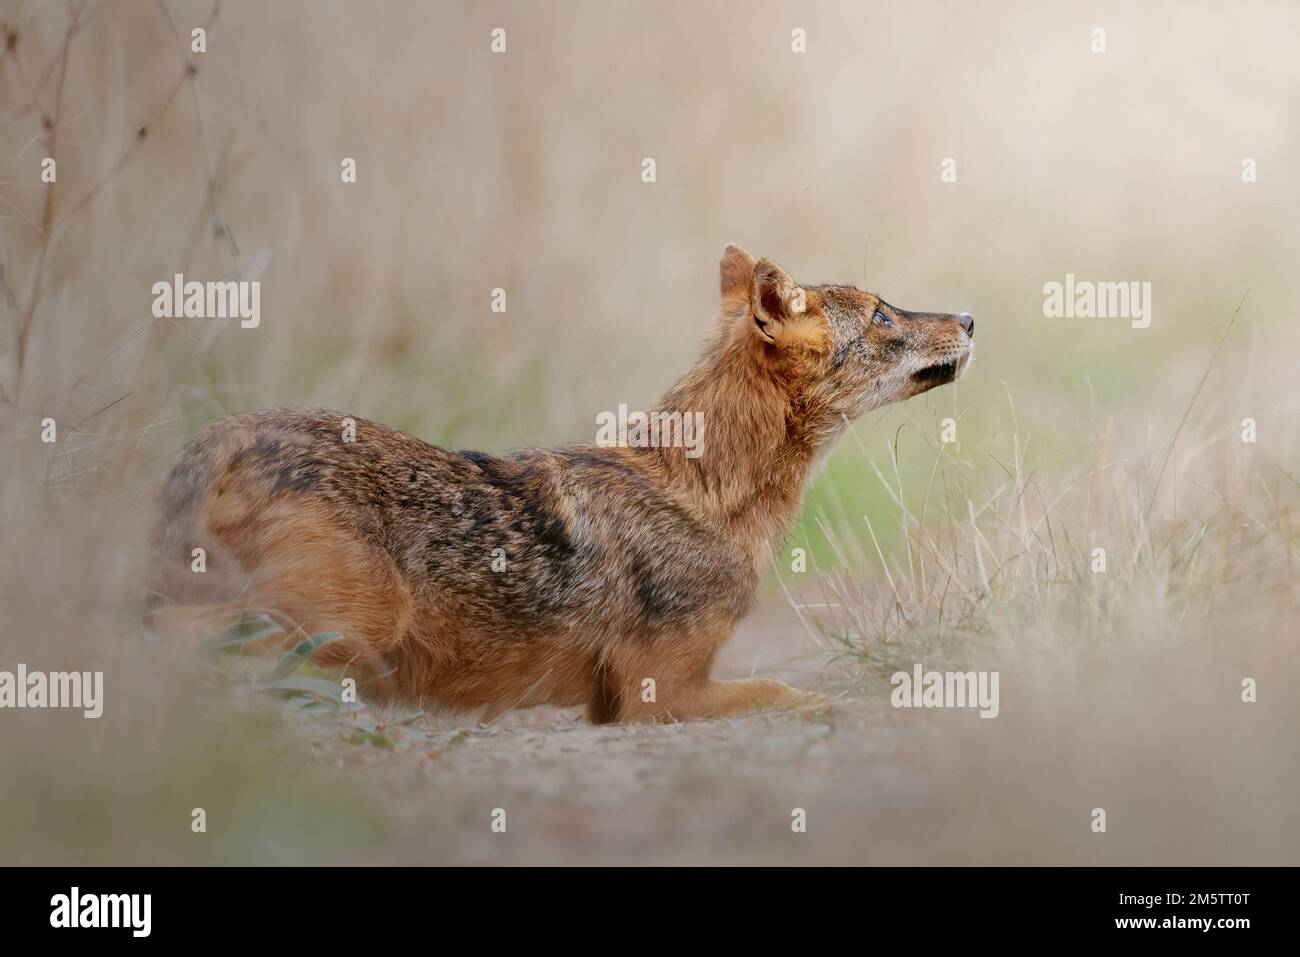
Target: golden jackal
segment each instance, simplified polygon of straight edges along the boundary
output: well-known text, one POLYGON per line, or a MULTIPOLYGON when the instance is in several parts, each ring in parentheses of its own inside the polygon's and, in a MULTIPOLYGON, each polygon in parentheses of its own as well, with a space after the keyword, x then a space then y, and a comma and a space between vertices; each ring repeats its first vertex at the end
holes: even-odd
POLYGON ((849 285, 798 286, 777 264, 728 245, 721 260, 721 313, 702 358, 647 415, 668 425, 660 440, 520 451, 504 457, 443 450, 384 425, 327 411, 275 410, 233 415, 207 426, 184 446, 163 488, 158 598, 175 603, 234 602, 271 613, 287 630, 338 631, 344 638, 317 651, 315 663, 346 666, 373 698, 500 714, 516 706, 585 704, 592 722, 719 716, 801 704, 805 695, 772 679, 710 680, 715 655, 752 604, 761 570, 790 527, 811 471, 851 420, 865 412, 956 379, 972 357, 971 316, 905 312, 849 285), (672 440, 687 417, 705 426, 694 449, 672 440), (209 574, 192 575, 188 562, 194 547, 206 548, 209 574), (646 678, 654 679, 654 701, 642 700, 646 678))

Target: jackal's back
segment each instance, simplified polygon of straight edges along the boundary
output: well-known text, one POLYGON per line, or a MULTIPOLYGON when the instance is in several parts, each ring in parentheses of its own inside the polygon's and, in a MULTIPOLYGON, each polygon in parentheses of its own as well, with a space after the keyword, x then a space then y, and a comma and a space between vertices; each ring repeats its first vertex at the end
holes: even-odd
MULTIPOLYGON (((195 543, 213 542, 216 562, 228 555, 253 575, 264 559, 249 544, 264 518, 294 508, 389 560, 419 605, 459 617, 463 625, 527 632, 600 625, 653 635, 679 617, 719 603, 739 615, 748 601, 753 570, 710 529, 693 520, 656 481, 654 474, 634 451, 586 446, 557 450, 525 450, 506 457, 445 450, 378 423, 329 411, 270 410, 225 417, 202 430, 182 450, 164 485, 162 545, 166 562, 184 562, 195 543)), ((322 554, 319 574, 365 577, 362 571, 328 566, 322 554)), ((281 546, 311 549, 310 540, 281 546)))

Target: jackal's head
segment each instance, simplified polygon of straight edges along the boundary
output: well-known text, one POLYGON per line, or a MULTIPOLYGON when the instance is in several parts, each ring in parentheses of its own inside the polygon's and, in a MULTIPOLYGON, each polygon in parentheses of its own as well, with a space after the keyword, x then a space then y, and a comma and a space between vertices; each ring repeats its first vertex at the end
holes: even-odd
POLYGON ((970 314, 917 313, 900 309, 872 294, 847 285, 800 286, 769 258, 756 260, 735 245, 726 246, 721 262, 722 322, 729 325, 733 344, 748 341, 756 360, 788 394, 813 431, 832 435, 842 423, 875 408, 908 398, 959 378, 973 357, 974 322, 970 314))

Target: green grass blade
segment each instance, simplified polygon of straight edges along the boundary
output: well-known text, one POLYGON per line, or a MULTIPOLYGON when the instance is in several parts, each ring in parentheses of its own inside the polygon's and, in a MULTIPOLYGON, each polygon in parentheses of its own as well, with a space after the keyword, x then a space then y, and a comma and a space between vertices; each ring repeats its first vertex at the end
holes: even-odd
POLYGON ((301 641, 290 651, 279 658, 269 677, 269 682, 275 682, 292 674, 319 649, 328 644, 342 639, 341 633, 333 632, 325 632, 305 638, 301 641))
POLYGON ((305 695, 336 706, 341 705, 342 688, 339 684, 322 678, 302 677, 285 677, 262 686, 262 690, 277 694, 288 696, 305 695))
POLYGON ((263 613, 256 613, 243 616, 223 632, 204 638, 200 643, 200 651, 204 654, 210 654, 223 649, 236 649, 250 642, 270 637, 284 630, 269 616, 263 613))

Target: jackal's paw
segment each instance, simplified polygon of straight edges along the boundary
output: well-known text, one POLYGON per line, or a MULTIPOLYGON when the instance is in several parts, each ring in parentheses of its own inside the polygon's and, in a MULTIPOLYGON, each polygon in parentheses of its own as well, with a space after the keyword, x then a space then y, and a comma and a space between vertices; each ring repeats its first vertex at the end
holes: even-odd
POLYGON ((787 706, 789 710, 804 712, 819 710, 828 706, 832 700, 830 696, 821 692, 798 691, 796 699, 791 704, 787 706))
POLYGON ((753 679, 757 684, 757 706, 764 709, 804 711, 815 710, 828 704, 830 700, 826 694, 804 691, 770 679, 753 679))

